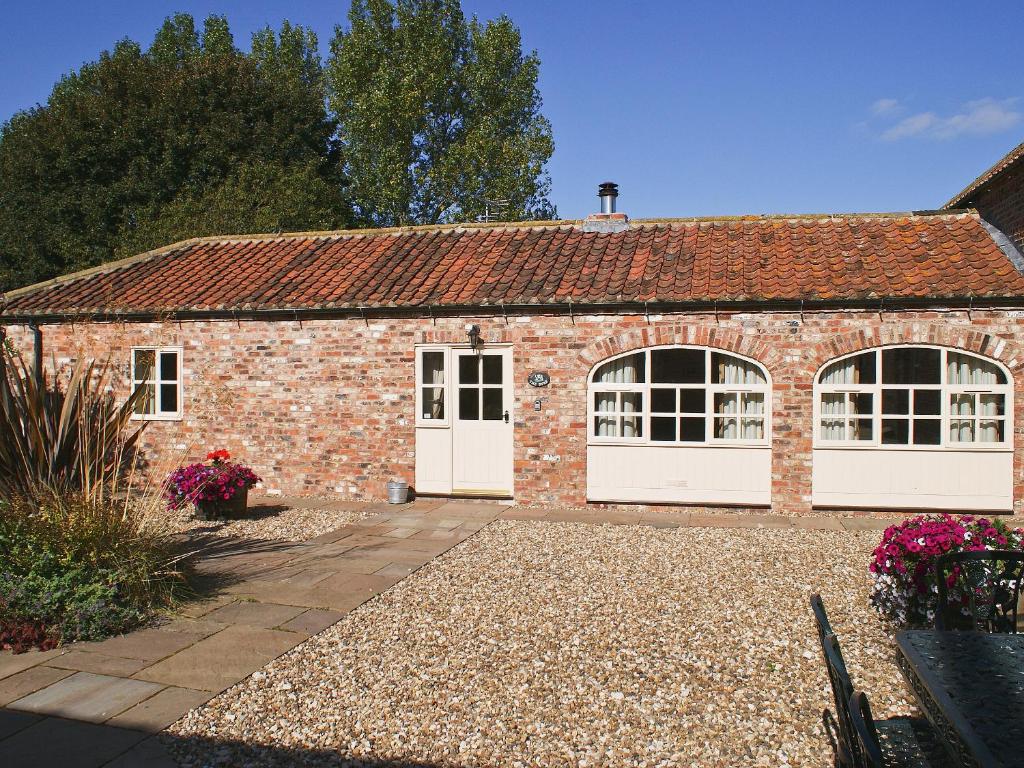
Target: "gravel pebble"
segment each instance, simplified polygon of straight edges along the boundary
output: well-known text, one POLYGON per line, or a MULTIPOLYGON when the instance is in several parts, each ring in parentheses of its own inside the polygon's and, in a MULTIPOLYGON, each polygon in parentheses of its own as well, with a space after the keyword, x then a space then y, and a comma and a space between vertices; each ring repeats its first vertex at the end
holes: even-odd
POLYGON ((257 507, 250 509, 252 517, 234 520, 198 520, 190 509, 169 512, 170 518, 168 523, 175 532, 256 539, 292 541, 304 541, 353 523, 365 516, 367 512, 317 507, 315 501, 310 501, 310 506, 261 508, 257 507))
POLYGON ((168 742, 183 766, 355 765, 420 761, 440 766, 830 766, 833 758, 821 726, 822 709, 833 705, 807 600, 811 591, 820 591, 841 640, 855 685, 868 691, 877 718, 908 712, 912 708, 893 660, 893 644, 868 606, 867 560, 879 534, 771 529, 657 529, 648 527, 501 521, 492 525, 174 725, 168 742))

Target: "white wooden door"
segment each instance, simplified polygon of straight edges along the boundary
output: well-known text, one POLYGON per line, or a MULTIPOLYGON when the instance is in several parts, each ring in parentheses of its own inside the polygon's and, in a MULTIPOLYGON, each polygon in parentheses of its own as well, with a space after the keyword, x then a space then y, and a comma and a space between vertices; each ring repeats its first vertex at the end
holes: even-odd
POLYGON ((513 491, 513 400, 512 349, 486 349, 481 350, 459 349, 452 350, 452 365, 454 376, 452 436, 452 493, 457 494, 511 496, 513 491))

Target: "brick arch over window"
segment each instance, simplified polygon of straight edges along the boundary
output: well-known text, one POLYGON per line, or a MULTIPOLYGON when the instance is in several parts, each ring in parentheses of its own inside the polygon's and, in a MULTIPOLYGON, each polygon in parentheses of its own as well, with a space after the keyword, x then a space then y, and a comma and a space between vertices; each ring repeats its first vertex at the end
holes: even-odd
POLYGON ((773 376, 781 358, 779 351, 752 334, 745 334, 711 325, 674 324, 670 325, 659 325, 636 329, 593 341, 579 351, 579 361, 588 370, 592 370, 599 362, 630 351, 656 346, 683 345, 705 347, 738 354, 760 364, 773 376))
POLYGON ((1018 344, 998 336, 981 332, 975 329, 930 323, 897 323, 885 324, 838 335, 828 338, 809 348, 805 361, 808 368, 816 372, 831 360, 853 353, 883 346, 925 344, 958 349, 1001 362, 1017 380, 1024 375, 1024 351, 1018 344))

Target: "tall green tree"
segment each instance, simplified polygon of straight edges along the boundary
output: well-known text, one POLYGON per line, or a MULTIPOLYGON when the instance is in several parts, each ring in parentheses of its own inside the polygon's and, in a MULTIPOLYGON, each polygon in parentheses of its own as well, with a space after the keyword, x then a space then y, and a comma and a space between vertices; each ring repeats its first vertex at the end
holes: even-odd
POLYGON ((339 121, 339 133, 352 199, 359 215, 371 224, 384 225, 470 220, 484 212, 488 200, 504 200, 503 218, 553 218, 555 211, 547 197, 551 183, 544 168, 553 151, 552 127, 540 112, 541 100, 537 85, 539 59, 535 51, 524 55, 519 31, 505 15, 485 23, 465 18, 458 0, 354 0, 349 15, 349 29, 336 28, 327 69, 330 104, 339 121))
POLYGON ((251 55, 237 50, 224 17, 210 16, 198 32, 191 16, 179 14, 166 20, 147 51, 127 40, 57 83, 46 104, 17 114, 0 129, 0 289, 5 289, 196 235, 343 227, 350 223, 335 122, 327 113, 325 84, 314 34, 286 23, 277 33, 268 28, 254 35, 251 55))

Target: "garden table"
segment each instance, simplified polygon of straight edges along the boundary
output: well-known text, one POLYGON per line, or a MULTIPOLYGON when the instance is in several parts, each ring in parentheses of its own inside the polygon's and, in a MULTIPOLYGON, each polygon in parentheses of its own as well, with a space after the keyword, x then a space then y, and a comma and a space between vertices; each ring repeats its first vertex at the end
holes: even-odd
POLYGON ((964 766, 976 766, 980 768, 1007 768, 1024 765, 1024 635, 994 634, 966 631, 907 630, 897 634, 897 662, 922 709, 953 756, 964 766))

